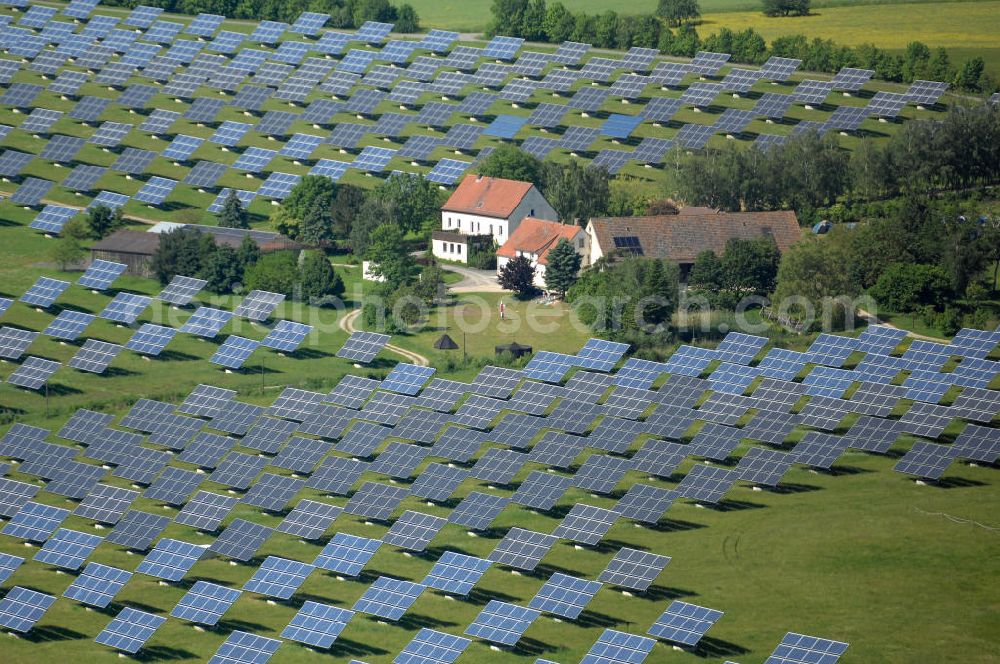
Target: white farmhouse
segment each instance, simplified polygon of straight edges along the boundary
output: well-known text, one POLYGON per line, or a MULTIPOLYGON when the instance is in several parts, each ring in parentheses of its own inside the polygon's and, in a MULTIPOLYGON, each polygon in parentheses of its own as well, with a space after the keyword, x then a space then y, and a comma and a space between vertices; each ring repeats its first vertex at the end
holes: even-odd
POLYGON ((490 236, 497 246, 502 246, 525 217, 532 217, 547 220, 557 220, 557 213, 532 183, 469 174, 464 179, 441 209, 441 230, 432 233, 432 252, 435 257, 464 263, 468 261, 469 236, 490 236))

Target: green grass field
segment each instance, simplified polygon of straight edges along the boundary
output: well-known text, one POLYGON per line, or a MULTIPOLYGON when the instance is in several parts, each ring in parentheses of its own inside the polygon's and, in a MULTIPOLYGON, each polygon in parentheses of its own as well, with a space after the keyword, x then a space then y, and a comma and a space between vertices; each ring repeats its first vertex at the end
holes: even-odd
MULTIPOLYGON (((706 37, 724 27, 736 30, 752 27, 769 42, 780 35, 797 34, 828 39, 847 45, 873 44, 889 50, 900 50, 913 40, 922 41, 933 48, 945 46, 956 63, 974 56, 982 56, 991 72, 1000 71, 1000 48, 997 44, 1000 33, 1000 8, 995 0, 922 1, 892 0, 813 0, 811 16, 771 18, 762 14, 759 3, 751 0, 704 0, 700 2, 702 17, 698 25, 699 34, 706 37)), ((411 3, 418 10, 422 25, 471 32, 484 31, 491 19, 491 0, 469 0, 465 2, 426 0, 415 0, 411 3)), ((628 14, 650 13, 656 9, 657 0, 640 0, 620 6, 610 6, 601 0, 566 0, 562 3, 573 12, 600 13, 609 8, 628 14)))
MULTIPOLYGON (((996 549, 1000 496, 995 487, 997 468, 954 463, 939 485, 921 486, 891 468, 914 439, 904 435, 887 457, 848 452, 831 473, 814 473, 795 465, 776 491, 757 491, 740 482, 716 510, 680 500, 654 529, 620 520, 599 547, 578 549, 563 542, 554 547, 534 574, 518 575, 491 568, 468 599, 455 601, 428 590, 399 623, 383 623, 358 614, 329 652, 315 652, 286 641, 272 663, 346 662, 353 659, 386 664, 425 626, 459 635, 491 598, 526 604, 555 570, 595 579, 621 545, 672 555, 672 562, 649 593, 628 597, 604 587, 578 621, 557 622, 545 615, 534 623, 517 649, 495 651, 475 639, 458 663, 532 662, 539 657, 568 664, 578 661, 606 627, 642 635, 673 598, 725 611, 696 651, 678 651, 661 642, 646 662, 760 664, 788 630, 851 642, 843 664, 990 663, 1000 651, 1000 611, 995 582, 1000 570, 996 549)), ((327 392, 348 372, 382 378, 400 358, 387 351, 363 370, 333 356, 346 337, 338 324, 344 312, 285 303, 274 315, 315 325, 316 331, 303 350, 285 356, 260 348, 242 371, 228 373, 207 362, 227 333, 262 339, 267 328, 234 320, 214 342, 178 334, 160 359, 146 360, 125 350, 102 377, 62 367, 50 382, 49 397, 5 384, 18 364, 0 361, 0 436, 16 421, 56 430, 80 407, 122 415, 140 397, 177 402, 200 382, 236 390, 243 401, 269 405, 286 385, 327 392)), ((444 549, 485 557, 511 525, 550 533, 575 502, 610 507, 636 481, 671 489, 690 468, 690 459, 665 481, 631 471, 610 496, 594 496, 572 489, 546 515, 509 505, 489 532, 473 538, 456 525, 445 526, 425 555, 411 555, 384 545, 359 580, 340 580, 322 571, 314 572, 290 602, 271 603, 245 592, 215 630, 202 631, 170 618, 146 646, 141 661, 205 662, 234 628, 275 638, 307 598, 349 609, 375 577, 386 574, 420 582, 444 549)), ((163 585, 137 574, 108 611, 92 611, 66 599, 59 600, 30 634, 17 638, 0 635, 0 663, 55 662, 68 656, 82 663, 119 661, 114 652, 92 641, 124 604, 166 615, 196 579, 206 579, 240 588, 267 554, 311 562, 324 545, 275 534, 248 566, 211 558, 198 563, 180 584, 163 585)), ((433 311, 424 330, 393 338, 393 343, 426 356, 443 368, 447 355, 432 349, 433 340, 446 331, 474 358, 491 358, 494 344, 515 340, 539 350, 576 351, 590 335, 568 307, 517 301, 504 296, 508 320, 497 321, 498 294, 460 295, 433 311)), ((0 296, 16 298, 42 274, 74 282, 79 273, 57 271, 49 256, 54 241, 26 228, 34 213, 0 201, 0 296)), ((15 302, 1 322, 41 331, 62 307, 99 313, 115 293, 93 293, 73 285, 48 313, 15 302)), ((203 210, 215 196, 181 184, 165 210, 129 203, 126 213, 143 219, 214 222, 203 210)), ((75 577, 29 561, 0 587, 4 593, 16 584, 60 596, 75 577)), ((441 515, 472 490, 509 495, 513 487, 494 487, 469 479, 444 508, 409 497, 401 507, 441 515)), ((89 560, 134 571, 142 557, 105 543, 89 560)), ((42 335, 28 353, 66 362, 83 342, 61 343, 42 335)), ((379 538, 388 528, 342 514, 331 530, 379 538)), ((194 308, 175 309, 155 303, 141 318, 179 327, 194 308)), ((84 336, 123 343, 133 331, 98 319, 84 336)), ((360 268, 339 266, 349 308, 361 300, 360 268)), ((153 295, 161 288, 154 280, 128 277, 115 282, 116 289, 153 295)), ((666 187, 670 170, 628 166, 624 173, 666 187)), ((282 518, 241 504, 229 515, 273 526, 282 518)), ((2 146, 37 153, 43 141, 14 130, 2 146)), ((141 182, 109 173, 98 187, 134 194, 141 182)), ((163 535, 206 544, 212 537, 174 523, 163 535)), ((31 559, 37 550, 0 534, 0 551, 31 559)), ((36 159, 26 174, 60 180, 67 171, 36 159)), ((88 145, 79 160, 108 166, 117 156, 88 145)), ((158 157, 150 173, 178 179, 187 171, 158 157)), ((63 117, 53 131, 88 136, 95 130, 63 117)), ((874 138, 889 136, 899 125, 868 120, 863 129, 874 138)), ((437 376, 469 382, 479 369, 472 363, 437 376)), ((194 157, 235 161, 236 155, 205 144, 194 157)), ((132 508, 173 516, 176 510, 141 497, 132 508)), ((49 196, 60 203, 83 205, 89 200, 57 187, 49 196)), ((794 125, 754 122, 749 132, 788 133, 794 125)), ((173 131, 206 137, 213 129, 181 121, 173 131)), ((309 167, 279 158, 270 169, 304 174, 309 167)), ((104 535, 88 521, 72 516, 62 526, 104 535)), ((347 499, 304 490, 297 495, 343 506, 347 499)), ((67 111, 71 103, 46 93, 38 105, 67 111)), ((679 121, 713 122, 712 113, 681 112, 679 121)), ((646 127, 638 135, 672 136, 678 127, 646 127)), ((73 503, 43 491, 37 500, 70 509, 73 503)), ((781 336, 782 345, 802 349, 814 338, 781 336)), ((794 109, 801 119, 824 119, 830 110, 794 109)), ((258 200, 251 208, 260 226, 272 207, 258 200)), ((135 122, 126 111, 114 108, 104 119, 135 122)), ((350 171, 345 181, 368 186, 374 179, 350 171)), ((751 108, 753 98, 726 99, 726 107, 751 108)), ((939 113, 907 108, 905 117, 939 118, 939 113)), ((124 145, 149 148, 147 140, 134 131, 124 145)), ((220 185, 240 187, 246 179, 230 172, 220 185)), ((479 3, 452 5, 456 21, 479 3)), ((80 94, 111 95, 107 89, 89 83, 80 94)), ((239 298, 206 299, 208 303, 230 309, 239 298)), ((185 108, 160 94, 153 107, 185 108)), ((245 120, 242 114, 227 108, 219 119, 245 120)), ((240 146, 270 144, 252 133, 240 146)), ((576 117, 572 123, 594 126, 604 119, 576 117)), ((337 158, 337 151, 326 145, 316 157, 337 158)), ((129 483, 109 475, 105 483, 128 488, 129 483)), ((271 99, 264 110, 283 110, 289 107, 271 99)), ((837 104, 864 104, 864 98, 844 97, 837 104)), ((37 77, 21 72, 15 81, 32 83, 37 77)), ((637 105, 621 105, 615 112, 638 112, 637 105)), ((529 464, 515 482, 541 466, 529 464)), ((223 492, 223 486, 207 482, 202 488, 223 492)), ((4 181, 0 192, 9 193, 16 185, 4 181)), ((848 149, 859 139, 840 137, 848 149)), ((720 0, 735 10, 740 0, 720 0)), ((503 111, 526 115, 527 107, 503 111)), ((369 473, 362 481, 385 479, 369 473)), ((302 123, 291 131, 311 131, 302 123)))

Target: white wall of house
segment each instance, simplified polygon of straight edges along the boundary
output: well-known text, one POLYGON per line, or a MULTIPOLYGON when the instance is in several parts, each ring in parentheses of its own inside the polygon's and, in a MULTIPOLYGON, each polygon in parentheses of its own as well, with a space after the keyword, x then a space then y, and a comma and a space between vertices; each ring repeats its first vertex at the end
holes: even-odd
POLYGON ((585 231, 585 238, 583 254, 585 265, 592 265, 604 255, 604 251, 597 240, 594 231, 592 223, 588 221, 585 231))
POLYGON ((465 263, 469 262, 467 254, 468 250, 467 244, 444 240, 432 239, 432 254, 437 258, 444 260, 455 261, 465 263))
POLYGON ((441 229, 468 235, 477 235, 488 234, 492 235, 498 246, 503 245, 522 219, 529 216, 547 220, 557 220, 557 214, 536 188, 532 187, 507 219, 443 210, 441 211, 441 229))

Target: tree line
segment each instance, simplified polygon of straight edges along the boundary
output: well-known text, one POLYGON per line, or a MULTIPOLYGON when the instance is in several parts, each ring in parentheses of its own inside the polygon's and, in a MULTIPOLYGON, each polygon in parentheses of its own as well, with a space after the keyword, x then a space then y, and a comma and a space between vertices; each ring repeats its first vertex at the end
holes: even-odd
POLYGON ((533 41, 559 43, 567 40, 590 43, 601 48, 627 49, 636 46, 656 49, 666 56, 692 57, 700 50, 730 53, 734 63, 761 64, 771 55, 801 59, 804 71, 835 73, 844 67, 857 67, 875 70, 875 78, 893 82, 911 82, 918 79, 928 79, 950 82, 966 92, 991 92, 997 84, 985 71, 985 61, 980 57, 973 57, 956 67, 951 62, 946 49, 933 50, 921 42, 912 42, 902 55, 869 44, 854 47, 838 44, 831 40, 794 34, 778 37, 769 44, 753 27, 738 32, 725 28, 702 38, 692 22, 700 13, 696 0, 662 0, 655 14, 620 14, 611 9, 600 14, 572 13, 560 1, 548 3, 544 0, 494 0, 492 7, 493 19, 487 33, 520 37, 533 41))
POLYGON ((806 132, 766 149, 743 148, 733 145, 701 154, 676 155, 678 190, 681 198, 694 205, 705 205, 728 211, 794 209, 803 222, 833 216, 851 217, 847 209, 863 210, 864 204, 907 194, 933 194, 948 190, 960 190, 1000 183, 1000 107, 979 104, 967 107, 954 106, 942 121, 909 121, 887 140, 879 141, 866 137, 850 152, 840 147, 835 136, 806 132))
POLYGON ((168 12, 194 15, 200 13, 210 13, 237 19, 248 19, 257 21, 270 20, 291 23, 305 11, 326 13, 331 17, 326 27, 337 29, 356 29, 368 20, 394 23, 396 32, 410 33, 419 31, 419 17, 411 4, 394 5, 388 0, 103 0, 106 5, 133 8, 140 5, 159 7, 168 12))

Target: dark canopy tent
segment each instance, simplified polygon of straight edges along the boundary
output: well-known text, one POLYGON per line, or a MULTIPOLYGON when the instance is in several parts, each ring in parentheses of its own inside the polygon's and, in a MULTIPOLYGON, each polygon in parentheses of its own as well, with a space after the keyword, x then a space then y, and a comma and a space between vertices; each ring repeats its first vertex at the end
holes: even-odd
POLYGON ((434 348, 440 350, 451 350, 459 348, 458 344, 446 333, 437 339, 433 345, 434 348))
POLYGON ((524 355, 529 354, 533 351, 532 347, 519 344, 516 342, 512 342, 508 344, 503 344, 495 346, 495 354, 510 353, 514 358, 518 358, 524 355))

